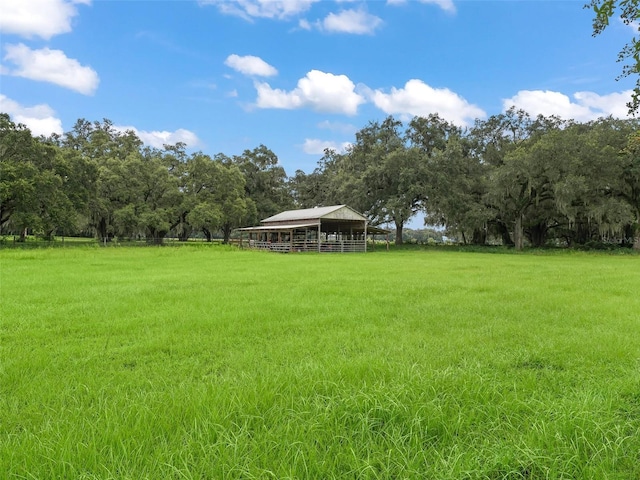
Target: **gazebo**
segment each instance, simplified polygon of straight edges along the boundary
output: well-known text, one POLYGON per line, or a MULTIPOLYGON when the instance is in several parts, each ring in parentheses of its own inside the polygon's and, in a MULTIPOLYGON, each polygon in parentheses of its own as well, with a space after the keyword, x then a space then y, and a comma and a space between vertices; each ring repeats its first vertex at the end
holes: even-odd
POLYGON ((248 233, 248 247, 281 252, 307 252, 311 251, 340 253, 359 252, 366 252, 367 248, 366 240, 368 235, 389 234, 388 230, 368 225, 367 218, 345 204, 331 206, 285 211, 262 220, 259 226, 240 228, 241 245, 244 241, 243 234, 248 233))

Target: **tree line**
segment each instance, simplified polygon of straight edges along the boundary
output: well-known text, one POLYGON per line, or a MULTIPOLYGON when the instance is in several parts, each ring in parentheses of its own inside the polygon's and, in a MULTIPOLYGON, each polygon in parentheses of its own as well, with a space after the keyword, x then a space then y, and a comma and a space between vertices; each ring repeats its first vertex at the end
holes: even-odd
POLYGON ((13 123, 8 115, 0 113, 0 232, 16 234, 23 240, 28 231, 50 239, 55 233, 93 235, 102 241, 108 242, 115 238, 144 238, 151 243, 161 243, 169 233, 184 241, 197 232, 209 240, 220 232, 227 242, 234 228, 254 223, 293 204, 287 188, 287 177, 275 154, 263 145, 237 156, 218 154, 213 157, 200 152, 187 155, 184 144, 167 145, 162 149, 148 147, 131 131, 118 131, 109 120, 90 122, 83 119, 78 120, 71 131, 59 136, 34 138, 25 126, 13 123))
POLYGON ((34 138, 26 126, 14 123, 8 115, 0 113, 0 233, 24 237, 28 231, 49 238, 59 233, 93 235, 105 242, 115 238, 144 238, 158 244, 169 235, 185 240, 197 234, 209 240, 220 234, 227 243, 235 228, 258 223, 261 219, 290 208, 307 208, 320 205, 347 204, 366 215, 374 225, 393 223, 398 244, 402 243, 405 224, 416 215, 424 215, 425 225, 441 227, 447 235, 464 243, 483 244, 491 241, 522 248, 526 243, 539 247, 550 243, 573 246, 603 241, 640 248, 640 124, 635 120, 602 119, 584 123, 543 116, 532 118, 523 111, 512 109, 463 129, 435 115, 416 117, 406 124, 391 116, 380 122, 371 122, 357 132, 353 143, 344 153, 327 149, 311 174, 299 170, 289 178, 273 151, 262 145, 238 155, 186 153, 184 144, 167 145, 162 149, 148 147, 131 131, 118 131, 110 121, 94 122, 78 120, 72 130, 60 136, 34 138))
POLYGON ((533 246, 542 246, 550 242, 571 246, 607 241, 640 248, 638 223, 640 219, 640 134, 638 121, 606 118, 584 123, 543 116, 532 118, 522 110, 511 110, 484 120, 477 120, 472 128, 462 129, 433 114, 426 117, 415 117, 406 125, 391 116, 380 122, 371 122, 356 133, 355 141, 345 154, 328 150, 310 175, 298 170, 290 181, 292 194, 297 204, 304 207, 343 202, 367 214, 374 223, 390 223, 396 226, 396 243, 401 243, 403 227, 414 214, 425 213, 425 224, 443 227, 448 235, 459 238, 463 243, 484 244, 491 238, 521 250, 526 241, 533 246))

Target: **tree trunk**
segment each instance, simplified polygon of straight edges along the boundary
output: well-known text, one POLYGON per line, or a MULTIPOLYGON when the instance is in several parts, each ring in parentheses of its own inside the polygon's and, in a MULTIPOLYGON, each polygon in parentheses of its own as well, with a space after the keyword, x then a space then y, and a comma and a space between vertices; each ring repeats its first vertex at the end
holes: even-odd
POLYGON ((147 243, 149 243, 155 245, 163 245, 163 241, 165 236, 167 232, 155 230, 156 229, 150 229, 149 233, 150 233, 147 237, 147 243))
POLYGON ((473 232, 472 243, 475 245, 484 245, 486 244, 487 234, 485 229, 481 228, 476 228, 473 232))
POLYGON ((111 237, 108 233, 107 228, 107 223, 105 218, 101 218, 96 226, 96 234, 100 243, 105 243, 111 241, 111 237))
POLYGON ((635 229, 633 225, 627 225, 623 230, 623 238, 621 244, 625 247, 629 248, 634 247, 636 238, 635 237, 635 229))
POLYGON ((572 235, 564 235, 563 238, 564 238, 568 248, 572 248, 573 244, 573 238, 570 236, 572 235))
POLYGON ((528 232, 528 236, 531 243, 534 247, 542 247, 546 243, 548 227, 545 222, 541 222, 536 225, 530 228, 528 232))
POLYGON ((202 230, 207 242, 211 242, 212 240, 212 235, 210 231, 206 228, 203 228, 202 230))
POLYGON ((519 213, 515 220, 514 235, 514 244, 516 250, 522 250, 523 246, 523 240, 524 235, 523 228, 523 215, 519 213))
POLYGON ((592 239, 592 232, 588 225, 587 221, 580 221, 574 228, 574 243, 578 245, 583 245, 592 239))
POLYGON ((497 228, 502 240, 502 244, 506 246, 513 246, 514 244, 508 228, 506 224, 501 221, 496 222, 497 228))
POLYGON ((228 244, 230 240, 230 236, 232 231, 232 229, 230 225, 224 225, 222 231, 223 229, 223 244, 228 244))
POLYGON ((401 221, 396 220, 395 223, 396 227, 395 240, 395 244, 396 246, 404 244, 403 243, 403 235, 402 237, 403 231, 403 222, 401 221))
POLYGON ((179 220, 175 224, 170 227, 170 230, 176 229, 178 234, 178 238, 180 242, 186 242, 188 239, 192 231, 191 227, 187 224, 186 217, 187 213, 183 212, 180 216, 179 220))

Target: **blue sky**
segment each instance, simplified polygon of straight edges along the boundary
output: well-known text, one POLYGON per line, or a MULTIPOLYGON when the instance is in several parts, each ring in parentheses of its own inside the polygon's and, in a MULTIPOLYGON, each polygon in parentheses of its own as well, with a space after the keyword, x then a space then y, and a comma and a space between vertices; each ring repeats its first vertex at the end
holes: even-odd
POLYGON ((108 118, 120 129, 133 128, 146 143, 156 146, 183 140, 191 150, 234 155, 263 144, 273 150, 290 176, 297 170, 312 171, 326 146, 342 150, 369 121, 380 120, 391 114, 402 120, 434 112, 461 126, 471 126, 476 118, 486 118, 515 105, 535 115, 540 113, 585 121, 608 114, 626 118, 626 107, 635 79, 615 80, 622 68, 616 61, 617 53, 639 30, 616 21, 600 37, 591 37, 591 11, 583 9, 585 1, 390 0, 386 1, 252 0, 150 1, 86 0, 4 0, 0 3, 1 57, 0 109, 39 134, 68 131, 79 117, 92 121, 108 118))

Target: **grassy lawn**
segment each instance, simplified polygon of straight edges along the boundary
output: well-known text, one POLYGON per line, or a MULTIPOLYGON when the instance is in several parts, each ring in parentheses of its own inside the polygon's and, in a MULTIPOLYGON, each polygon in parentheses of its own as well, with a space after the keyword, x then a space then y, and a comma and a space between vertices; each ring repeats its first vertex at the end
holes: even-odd
POLYGON ((68 248, 0 251, 0 473, 7 479, 211 479, 256 478, 595 479, 640 479, 640 256, 618 256, 583 253, 498 255, 424 250, 345 255, 273 254, 194 245, 186 247, 142 248, 68 248))

